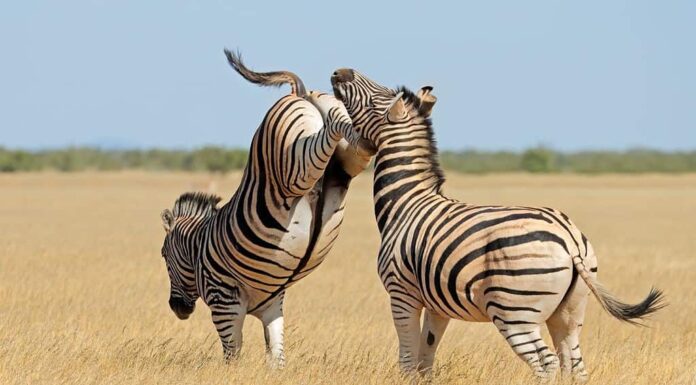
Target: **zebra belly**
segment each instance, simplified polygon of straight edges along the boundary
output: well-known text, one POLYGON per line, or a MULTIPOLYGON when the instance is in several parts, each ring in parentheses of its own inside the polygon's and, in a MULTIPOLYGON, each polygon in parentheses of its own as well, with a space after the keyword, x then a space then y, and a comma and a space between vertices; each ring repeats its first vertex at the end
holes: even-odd
POLYGON ((293 208, 291 224, 288 228, 288 232, 281 242, 284 252, 277 252, 263 256, 277 261, 282 261, 285 267, 292 272, 287 279, 275 286, 271 296, 266 292, 250 293, 250 309, 254 309, 258 306, 264 306, 271 298, 306 276, 312 271, 319 266, 332 247, 343 219, 343 206, 350 178, 339 168, 329 167, 324 178, 312 192, 299 200, 293 208), (288 259, 288 250, 293 250, 292 257, 288 259))
POLYGON ((348 175, 344 169, 334 157, 327 168, 324 176, 321 182, 321 199, 315 215, 320 214, 320 222, 314 224, 320 228, 317 230, 316 239, 310 253, 306 264, 298 274, 297 279, 304 277, 320 265, 329 253, 339 234, 340 227, 343 221, 345 199, 350 182, 352 178, 348 175))
POLYGON ((306 251, 309 245, 312 234, 312 224, 314 213, 313 213, 317 198, 317 194, 311 193, 299 199, 291 211, 288 222, 287 231, 279 242, 279 246, 284 250, 291 255, 281 255, 277 253, 271 257, 278 258, 278 261, 288 268, 295 268, 306 251))
POLYGON ((343 221, 344 214, 343 205, 345 194, 345 190, 342 192, 333 190, 326 193, 326 200, 322 215, 322 227, 319 235, 306 267, 302 272, 303 276, 309 273, 321 264, 330 251, 339 234, 340 227, 343 221))

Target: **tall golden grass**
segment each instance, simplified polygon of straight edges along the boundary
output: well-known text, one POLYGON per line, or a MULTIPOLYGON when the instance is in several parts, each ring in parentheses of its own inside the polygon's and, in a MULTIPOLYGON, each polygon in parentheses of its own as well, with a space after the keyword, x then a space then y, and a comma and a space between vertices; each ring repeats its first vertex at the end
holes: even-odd
MULTIPOLYGON (((396 364, 396 336, 391 322, 387 297, 375 272, 378 235, 373 217, 369 174, 358 177, 350 191, 345 223, 338 241, 322 267, 288 291, 286 303, 286 346, 288 365, 283 371, 271 371, 265 366, 262 328, 258 320, 249 317, 244 328, 244 345, 241 357, 230 365, 222 364, 221 349, 207 308, 202 303, 189 321, 179 321, 168 308, 168 277, 159 251, 164 234, 158 216, 182 191, 207 187, 212 179, 228 198, 239 182, 239 173, 217 178, 202 174, 126 173, 32 174, 0 175, 0 384, 236 384, 399 384, 412 380, 400 377, 396 364)), ((646 328, 632 327, 612 319, 591 299, 581 341, 592 384, 696 384, 696 175, 672 176, 537 176, 521 175, 461 176, 450 173, 445 192, 467 202, 553 206, 568 213, 593 242, 599 256, 599 278, 621 298, 632 301, 642 298, 653 284, 664 290, 671 305, 654 316, 646 328)), ((479 384, 535 384, 527 368, 512 352, 491 324, 452 322, 438 353, 432 383, 479 384)))

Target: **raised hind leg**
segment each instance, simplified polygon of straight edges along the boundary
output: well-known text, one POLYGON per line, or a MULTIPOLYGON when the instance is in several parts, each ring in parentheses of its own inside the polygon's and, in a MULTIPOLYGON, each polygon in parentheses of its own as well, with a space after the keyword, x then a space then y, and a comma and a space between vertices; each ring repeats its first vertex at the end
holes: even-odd
POLYGON ((503 321, 498 317, 494 322, 503 336, 516 354, 527 363, 537 377, 544 378, 553 377, 559 365, 558 358, 554 352, 550 350, 541 336, 540 325, 533 323, 521 323, 525 321, 503 321))
POLYGON ((449 317, 444 317, 430 310, 425 309, 419 347, 419 357, 418 370, 422 373, 428 373, 432 369, 435 353, 445 331, 449 321, 449 317))
POLYGON ((589 290, 584 282, 580 281, 576 281, 571 287, 565 299, 547 321, 547 325, 557 352, 559 356, 561 369, 564 374, 571 374, 579 381, 586 381, 588 377, 580 350, 579 339, 580 334, 585 312, 589 290))

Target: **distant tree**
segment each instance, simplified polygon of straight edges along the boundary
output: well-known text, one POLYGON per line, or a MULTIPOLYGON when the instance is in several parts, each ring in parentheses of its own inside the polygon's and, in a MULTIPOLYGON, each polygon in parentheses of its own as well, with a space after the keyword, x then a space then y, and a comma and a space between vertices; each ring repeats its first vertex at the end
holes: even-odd
POLYGON ((556 171, 555 166, 555 155, 551 150, 541 147, 537 148, 529 149, 522 154, 520 165, 523 170, 534 173, 549 172, 556 171))
POLYGON ((39 169, 40 165, 36 157, 32 154, 26 151, 17 150, 13 151, 7 150, 0 148, 0 172, 34 171, 39 169))
POLYGON ((229 160, 228 151, 220 147, 216 147, 208 146, 195 151, 193 155, 195 164, 197 165, 197 169, 213 172, 225 173, 230 171, 233 166, 229 160))

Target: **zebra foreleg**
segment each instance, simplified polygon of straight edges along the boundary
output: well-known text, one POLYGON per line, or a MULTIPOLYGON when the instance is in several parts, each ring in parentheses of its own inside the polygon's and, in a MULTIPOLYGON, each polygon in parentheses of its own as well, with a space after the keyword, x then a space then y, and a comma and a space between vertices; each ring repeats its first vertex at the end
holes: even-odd
POLYGON ((270 306, 261 313, 260 318, 263 324, 267 356, 269 364, 272 368, 283 368, 285 363, 284 346, 284 324, 282 304, 283 302, 283 294, 280 294, 270 305, 270 306))
POLYGON ((404 372, 410 372, 417 369, 417 365, 420 334, 420 317, 422 306, 412 304, 392 295, 391 300, 391 307, 394 324, 396 329, 399 341, 399 361, 400 369, 404 372))
POLYGON ((445 331, 449 321, 449 317, 443 317, 433 311, 425 309, 423 320, 423 325, 421 333, 419 348, 419 358, 418 369, 421 373, 426 374, 430 372, 433 366, 435 353, 445 331))
POLYGON ((224 359, 228 362, 237 357, 242 345, 242 330, 247 308, 245 299, 241 296, 237 287, 226 289, 219 288, 210 289, 207 297, 207 301, 211 311, 213 322, 217 330, 223 349, 224 359))

